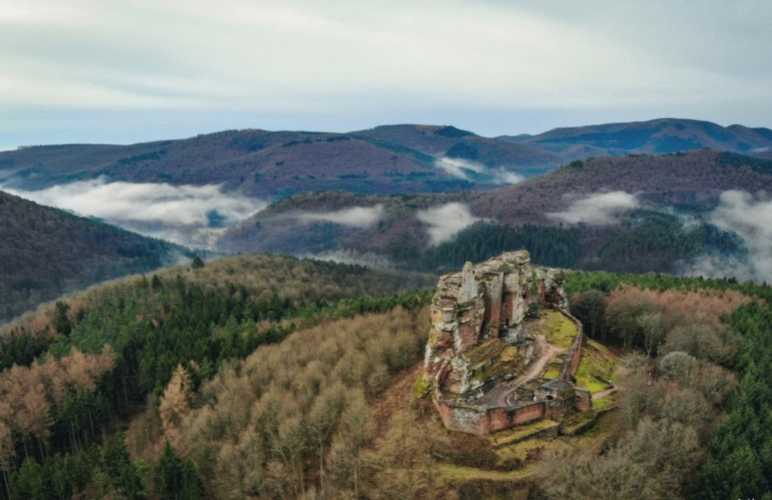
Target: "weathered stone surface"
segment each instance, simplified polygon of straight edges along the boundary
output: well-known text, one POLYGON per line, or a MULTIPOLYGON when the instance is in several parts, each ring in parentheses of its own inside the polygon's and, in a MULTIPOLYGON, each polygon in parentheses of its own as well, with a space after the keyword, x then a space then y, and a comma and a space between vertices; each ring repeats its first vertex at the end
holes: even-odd
POLYGON ((440 278, 431 306, 432 329, 426 349, 424 364, 425 374, 432 383, 434 402, 445 424, 449 429, 480 434, 485 434, 542 418, 559 418, 578 407, 584 410, 591 406, 584 394, 575 396, 573 378, 581 351, 581 324, 568 313, 568 301, 562 286, 563 274, 560 270, 532 266, 527 251, 506 253, 475 266, 467 262, 461 272, 445 275, 440 278), (537 364, 545 345, 543 338, 536 339, 527 328, 544 308, 557 310, 577 326, 578 335, 570 349, 561 349, 553 362, 561 362, 559 378, 551 381, 540 381, 534 372, 543 371, 547 368, 537 364))

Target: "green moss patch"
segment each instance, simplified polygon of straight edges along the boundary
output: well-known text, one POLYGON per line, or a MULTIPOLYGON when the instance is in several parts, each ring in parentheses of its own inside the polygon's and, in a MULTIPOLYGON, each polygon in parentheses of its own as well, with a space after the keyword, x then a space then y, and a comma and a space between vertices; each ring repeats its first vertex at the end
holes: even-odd
POLYGON ((579 332, 575 323, 560 311, 548 309, 543 311, 540 315, 539 324, 539 333, 543 334, 548 342, 553 345, 565 349, 571 347, 579 332))
POLYGON ((413 392, 415 399, 420 399, 424 398, 429 395, 431 391, 432 385, 430 380, 426 377, 424 373, 421 373, 416 379, 413 388, 413 392))
POLYGON ((556 379, 560 376, 562 369, 562 360, 558 358, 558 359, 553 360, 547 365, 547 369, 541 378, 544 380, 552 380, 556 379))
POLYGON ((498 357, 501 352, 505 349, 506 345, 498 339, 491 339, 475 346, 463 353, 463 355, 473 367, 477 364, 486 362, 494 357, 498 357))
POLYGON ((609 395, 599 399, 595 399, 592 401, 593 405, 593 410, 597 412, 602 412, 614 408, 616 405, 616 399, 613 393, 609 395))
POLYGON ((506 471, 483 469, 472 467, 461 466, 448 463, 438 463, 436 468, 440 475, 451 482, 463 482, 475 480, 500 481, 506 481, 508 482, 522 480, 528 478, 535 472, 534 468, 520 468, 506 471))
POLYGON ((509 345, 499 339, 491 339, 467 351, 464 355, 470 363, 471 377, 483 383, 491 379, 516 375, 523 370, 520 353, 517 348, 509 345))
POLYGON ((594 411, 586 411, 588 412, 577 413, 564 421, 560 432, 565 435, 572 436, 580 434, 592 427, 596 421, 598 414, 594 411))
POLYGON ((617 358, 604 346, 596 342, 589 340, 584 344, 580 361, 576 375, 577 385, 585 388, 592 393, 596 393, 610 388, 616 365, 617 358))

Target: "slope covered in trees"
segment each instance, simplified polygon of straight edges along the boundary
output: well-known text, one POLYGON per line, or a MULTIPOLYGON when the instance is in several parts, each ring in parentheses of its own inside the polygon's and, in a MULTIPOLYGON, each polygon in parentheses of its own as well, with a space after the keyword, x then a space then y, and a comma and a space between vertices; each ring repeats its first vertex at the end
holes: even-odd
MULTIPOLYGON (((92 289, 44 307, 2 329, 3 352, 17 353, 17 359, 5 359, 0 374, 0 390, 3 394, 0 419, 0 459, 7 494, 14 498, 62 498, 56 491, 93 491, 100 488, 143 499, 144 495, 136 487, 137 472, 129 461, 118 477, 102 478, 110 472, 109 465, 94 456, 110 452, 111 441, 99 445, 101 437, 148 400, 152 409, 163 393, 161 412, 168 416, 170 380, 172 387, 196 389, 231 360, 245 357, 260 345, 278 342, 295 329, 329 318, 345 317, 369 311, 386 311, 398 306, 417 308, 428 297, 423 293, 397 291, 423 283, 423 278, 373 272, 361 267, 284 258, 255 256, 226 259, 208 265, 164 270, 150 277, 131 278, 92 289), (190 373, 190 382, 181 384, 179 372, 190 373), (46 474, 55 470, 53 479, 46 474)), ((160 494, 175 490, 175 481, 199 477, 172 449, 158 457, 149 487, 160 494)), ((126 453, 122 438, 116 454, 126 453)))
POLYGON ((565 447, 543 438, 505 459, 487 443, 472 436, 448 433, 439 422, 413 368, 421 362, 428 320, 425 307, 430 294, 404 290, 425 283, 424 278, 379 273, 356 267, 285 258, 256 256, 227 259, 194 268, 177 268, 100 287, 45 307, 4 329, 4 336, 41 338, 31 365, 28 351, 22 351, 16 367, 0 370, 0 462, 3 482, 0 497, 47 499, 107 495, 131 498, 308 498, 440 498, 494 494, 509 495, 526 488, 550 498, 599 498, 632 491, 639 498, 761 498, 770 490, 769 417, 772 398, 768 389, 771 288, 728 280, 586 272, 568 273, 567 282, 574 314, 583 320, 587 335, 625 357, 614 382, 621 388, 615 410, 565 447))
POLYGON ((280 201, 227 232, 220 242, 222 249, 237 251, 264 251, 300 254, 346 252, 365 257, 377 256, 401 267, 437 271, 458 267, 466 260, 484 260, 507 250, 527 248, 537 263, 568 267, 629 272, 679 272, 703 257, 732 257, 742 262, 747 256, 746 242, 726 225, 718 227, 712 215, 721 204, 721 194, 733 190, 747 192, 750 196, 772 190, 772 162, 726 153, 699 151, 687 154, 596 159, 573 163, 547 175, 512 186, 485 192, 398 196, 366 196, 343 193, 303 194, 280 201))
POLYGON ((157 240, 148 238, 90 219, 75 216, 63 211, 42 206, 0 191, 0 285, 0 322, 7 320, 40 303, 91 284, 129 274, 149 271, 188 256, 189 252, 181 247, 157 240))

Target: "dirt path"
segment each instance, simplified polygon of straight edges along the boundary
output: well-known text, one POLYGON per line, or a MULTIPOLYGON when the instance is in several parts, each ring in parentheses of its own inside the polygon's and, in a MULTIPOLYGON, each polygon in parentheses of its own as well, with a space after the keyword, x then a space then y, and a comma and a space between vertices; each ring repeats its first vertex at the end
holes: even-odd
POLYGON ((543 372, 550 361, 564 350, 548 343, 543 335, 538 335, 535 340, 538 348, 541 353, 538 359, 530 364, 527 368, 525 372, 515 379, 508 382, 501 383, 485 395, 484 400, 485 403, 493 406, 512 406, 514 403, 515 392, 518 387, 540 376, 543 372))
POLYGON ((547 364, 558 354, 564 351, 564 349, 559 348, 546 342, 545 336, 539 335, 536 339, 539 349, 542 353, 539 359, 532 363, 525 372, 513 382, 514 386, 517 387, 524 384, 537 377, 541 374, 547 364))

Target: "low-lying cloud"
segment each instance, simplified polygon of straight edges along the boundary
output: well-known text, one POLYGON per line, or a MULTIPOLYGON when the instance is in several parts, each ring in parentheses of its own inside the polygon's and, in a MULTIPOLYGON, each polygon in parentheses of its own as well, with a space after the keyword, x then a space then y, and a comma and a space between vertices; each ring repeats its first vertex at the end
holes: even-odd
POLYGON ((613 191, 602 193, 595 193, 572 202, 568 210, 546 214, 550 218, 571 224, 577 224, 581 223, 598 226, 616 224, 619 220, 621 215, 630 210, 638 208, 640 204, 637 198, 633 195, 623 191, 613 191))
POLYGON ((304 222, 330 222, 336 224, 362 229, 369 228, 378 222, 384 216, 384 208, 382 203, 371 207, 352 207, 334 211, 322 212, 302 212, 294 216, 304 222))
POLYGON ((458 158, 440 157, 435 162, 435 166, 441 169, 451 176, 456 177, 463 180, 472 181, 484 182, 496 184, 515 184, 520 182, 525 179, 520 175, 502 168, 491 168, 477 162, 458 158))
POLYGON ((719 206, 710 214, 709 221, 721 229, 734 232, 742 238, 749 252, 748 262, 741 265, 735 262, 716 261, 702 263, 702 274, 709 276, 733 276, 739 279, 751 279, 757 281, 772 281, 772 198, 755 197, 749 193, 742 191, 730 190, 721 194, 719 206))
POLYGON ((307 253, 298 255, 298 257, 305 258, 310 258, 318 260, 348 264, 359 265, 375 269, 393 269, 395 265, 386 257, 379 254, 368 252, 361 252, 350 249, 339 249, 313 254, 307 253))
POLYGON ((266 206, 267 202, 237 194, 223 192, 219 185, 194 186, 190 185, 176 186, 164 183, 109 182, 102 178, 93 180, 73 182, 35 191, 29 191, 3 188, 8 192, 41 204, 68 210, 83 216, 93 216, 130 230, 189 246, 211 248, 226 228, 248 217, 266 206))
POLYGON ((457 233, 481 219, 473 215, 465 204, 457 202, 452 202, 446 204, 417 211, 416 215, 419 220, 427 225, 427 230, 432 245, 436 245, 452 239, 457 233))

